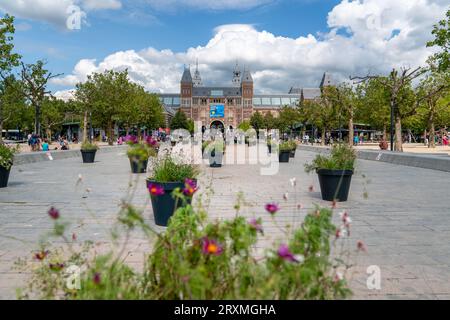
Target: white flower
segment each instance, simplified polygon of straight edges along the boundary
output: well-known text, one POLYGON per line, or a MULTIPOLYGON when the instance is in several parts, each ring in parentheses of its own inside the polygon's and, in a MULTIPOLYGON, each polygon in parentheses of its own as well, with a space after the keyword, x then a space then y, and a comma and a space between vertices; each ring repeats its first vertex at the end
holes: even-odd
POLYGON ((344 279, 344 276, 342 272, 336 272, 335 279, 336 282, 341 281, 344 279))
POLYGON ((294 255, 294 259, 299 263, 303 263, 305 259, 306 258, 302 255, 298 254, 299 255, 294 255))

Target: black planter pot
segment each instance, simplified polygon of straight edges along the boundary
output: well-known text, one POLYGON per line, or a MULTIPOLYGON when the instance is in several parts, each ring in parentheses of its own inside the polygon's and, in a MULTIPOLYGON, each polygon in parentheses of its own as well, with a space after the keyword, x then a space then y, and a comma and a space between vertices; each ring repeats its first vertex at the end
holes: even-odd
MULTIPOLYGON (((164 194, 158 196, 154 195, 150 195, 154 214, 155 224, 159 226, 167 226, 170 218, 171 218, 176 210, 184 205, 181 200, 177 200, 173 199, 172 192, 177 188, 183 189, 185 185, 184 182, 180 182, 158 183, 147 178, 147 187, 152 183, 156 184, 160 186, 164 189, 164 194)), ((192 199, 188 197, 187 204, 191 204, 192 199)))
POLYGON ((352 170, 338 170, 319 169, 317 172, 321 189, 322 199, 328 201, 334 201, 343 202, 347 201, 353 172, 352 170))
POLYGON ((270 153, 272 153, 272 146, 271 145, 267 145, 269 152, 270 153))
POLYGON ((279 154, 279 162, 282 163, 288 163, 290 158, 290 151, 281 151, 279 154))
POLYGON ((7 187, 10 173, 10 169, 7 169, 1 166, 0 167, 0 188, 5 188, 7 187))
POLYGON ((290 158, 295 158, 296 153, 296 149, 294 149, 290 151, 290 158))
POLYGON ((129 158, 130 160, 130 164, 132 173, 135 174, 139 174, 146 173, 148 164, 148 159, 146 160, 140 160, 133 158, 129 158))
POLYGON ((223 159, 223 153, 221 152, 217 152, 217 153, 213 150, 210 155, 209 159, 210 167, 215 168, 217 168, 222 167, 223 159))
POLYGON ((81 150, 82 157, 83 161, 83 163, 94 163, 95 159, 95 157, 97 150, 81 150))

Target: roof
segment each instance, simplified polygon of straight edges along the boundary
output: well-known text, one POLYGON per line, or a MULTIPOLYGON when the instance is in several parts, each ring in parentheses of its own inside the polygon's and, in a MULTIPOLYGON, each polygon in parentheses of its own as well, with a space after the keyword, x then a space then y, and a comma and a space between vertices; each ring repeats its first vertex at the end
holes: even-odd
POLYGON ((332 85, 332 81, 331 74, 327 72, 325 72, 322 78, 320 86, 321 88, 325 86, 329 86, 332 85))
POLYGON ((292 106, 297 105, 300 99, 300 95, 296 94, 267 94, 263 95, 255 95, 253 99, 253 104, 254 108, 258 109, 258 108, 262 109, 269 108, 281 108, 285 106, 292 106))
POLYGON ((182 76, 181 82, 184 83, 192 83, 192 76, 189 68, 185 68, 182 76))
POLYGON ((194 87, 192 92, 194 97, 230 97, 241 96, 241 88, 239 87, 194 87))
POLYGON ((319 88, 303 88, 302 90, 303 98, 306 100, 312 100, 321 96, 321 89, 319 88))
POLYGON ((253 79, 249 70, 244 70, 242 78, 242 81, 241 82, 243 83, 248 82, 246 83, 250 82, 253 82, 253 79))

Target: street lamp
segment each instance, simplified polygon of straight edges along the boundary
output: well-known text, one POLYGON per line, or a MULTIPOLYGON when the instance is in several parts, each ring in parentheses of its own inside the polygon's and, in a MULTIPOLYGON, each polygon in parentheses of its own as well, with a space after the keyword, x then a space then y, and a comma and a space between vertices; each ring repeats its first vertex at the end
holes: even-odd
POLYGON ((89 142, 92 143, 92 138, 93 134, 92 129, 93 131, 92 124, 92 112, 90 112, 89 125, 90 123, 89 136, 89 142))
POLYGON ((391 150, 392 151, 394 151, 394 107, 392 103, 391 104, 391 108, 390 131, 391 150))

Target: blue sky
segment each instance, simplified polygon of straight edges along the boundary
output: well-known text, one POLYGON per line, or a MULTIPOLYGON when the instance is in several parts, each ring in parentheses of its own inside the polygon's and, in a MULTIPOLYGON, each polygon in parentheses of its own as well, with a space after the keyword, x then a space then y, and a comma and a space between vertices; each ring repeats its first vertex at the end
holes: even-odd
POLYGON ((430 52, 424 48, 424 42, 430 38, 431 26, 444 14, 446 1, 398 0, 396 5, 388 1, 363 0, 359 2, 330 0, 220 0, 216 1, 217 7, 209 8, 210 2, 202 0, 168 0, 164 1, 148 0, 34 0, 24 0, 30 4, 21 8, 7 0, 0 0, 0 10, 17 16, 16 48, 26 62, 42 59, 48 60, 48 68, 54 73, 64 73, 64 80, 50 85, 53 91, 70 89, 78 80, 82 81, 88 71, 99 71, 106 68, 120 68, 125 66, 133 70, 131 77, 151 91, 167 92, 174 91, 184 63, 193 63, 198 57, 204 82, 219 83, 228 80, 226 70, 233 67, 231 61, 240 60, 252 70, 262 91, 286 91, 290 85, 315 86, 324 71, 334 72, 337 78, 347 77, 350 72, 373 70, 383 72, 393 65, 406 64, 420 64, 430 52), (72 4, 79 5, 88 16, 79 30, 68 30, 65 26, 65 6, 72 4), (412 49, 418 51, 413 55, 398 56, 398 52, 413 40, 419 44, 412 49), (72 71, 82 60, 89 65, 78 73, 72 71), (376 45, 379 54, 374 54, 372 44, 376 45), (149 55, 146 51, 150 48, 156 52, 149 55), (377 28, 371 28, 371 18, 377 28), (171 54, 164 53, 163 49, 169 49, 171 54), (385 50, 392 50, 392 54, 387 54, 385 50), (159 80, 163 73, 165 81, 159 80), (394 34, 393 39, 388 39, 390 34, 394 34), (229 48, 232 53, 224 54, 229 48), (267 48, 268 54, 261 54, 267 48), (401 15, 396 10, 404 10, 401 15), (240 50, 232 50, 234 45, 240 50), (116 53, 123 53, 119 58, 116 53))

